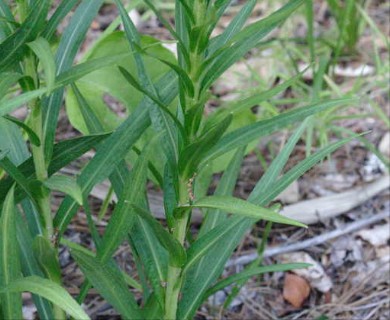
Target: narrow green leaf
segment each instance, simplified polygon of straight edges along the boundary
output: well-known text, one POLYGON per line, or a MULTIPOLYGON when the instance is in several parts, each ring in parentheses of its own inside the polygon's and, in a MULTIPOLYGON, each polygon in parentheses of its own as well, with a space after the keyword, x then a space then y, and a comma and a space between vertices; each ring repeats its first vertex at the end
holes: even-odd
MULTIPOLYGON (((31 245, 33 242, 33 238, 29 229, 29 227, 26 223, 21 214, 17 214, 17 237, 20 248, 21 254, 21 262, 23 274, 25 276, 30 276, 34 275, 43 278, 44 275, 39 266, 36 260, 32 250, 31 245)), ((40 296, 33 294, 33 300, 37 308, 38 313, 41 319, 46 320, 50 320, 54 318, 52 309, 52 305, 46 300, 40 296)), ((23 209, 27 217, 28 214, 33 214, 32 210, 27 211, 25 207, 23 209)))
POLYGON ((55 81, 56 73, 56 66, 53 54, 51 50, 50 44, 44 38, 40 37, 32 42, 28 43, 28 45, 33 51, 38 58, 43 68, 45 74, 46 86, 49 92, 53 90, 55 81))
POLYGON ((185 177, 189 177, 195 172, 197 171, 199 164, 206 153, 211 149, 219 142, 221 137, 230 125, 232 120, 232 116, 228 115, 225 119, 217 124, 212 128, 207 131, 193 143, 183 150, 180 156, 178 167, 181 172, 185 177))
POLYGON ((213 53, 218 49, 224 45, 236 34, 241 30, 247 20, 250 16, 258 0, 248 0, 241 9, 239 13, 234 17, 222 34, 216 37, 210 41, 209 52, 209 56, 213 53))
MULTIPOLYGON (((16 233, 16 213, 14 199, 14 187, 8 193, 2 209, 2 212, 0 220, 0 288, 6 287, 21 276, 21 267, 19 257, 19 250, 16 233)), ((2 290, 2 293, 0 290, 0 296, 3 319, 22 319, 22 298, 20 293, 14 293, 9 290, 2 290)))
MULTIPOLYGON (((187 266, 190 265, 192 259, 196 259, 196 255, 202 254, 200 251, 205 250, 204 258, 199 266, 203 269, 199 269, 198 265, 188 268, 183 289, 183 297, 179 307, 179 316, 183 317, 194 313, 204 297, 204 292, 218 277, 222 273, 224 266, 234 249, 239 243, 243 236, 256 220, 238 217, 233 217, 222 223, 199 239, 198 250, 192 249, 194 253, 188 252, 187 266), (207 273, 200 271, 207 268, 207 273)), ((257 194, 252 192, 248 200, 257 205, 266 205, 288 186, 292 182, 299 178, 305 172, 332 152, 352 139, 345 139, 325 148, 306 159, 288 172, 273 184, 269 187, 270 195, 267 194, 265 198, 259 198, 257 194)))
POLYGON ((283 21, 302 4, 305 0, 291 0, 280 9, 269 16, 244 28, 243 30, 239 32, 224 46, 215 52, 209 59, 204 62, 204 66, 202 68, 203 80, 201 86, 203 90, 207 90, 216 79, 234 63, 244 56, 249 50, 255 47, 262 38, 263 38, 283 21))
POLYGON ((146 191, 145 189, 147 178, 147 167, 148 153, 151 152, 151 145, 148 145, 142 154, 139 156, 126 181, 123 189, 123 193, 119 196, 118 202, 111 217, 103 238, 100 249, 98 251, 97 258, 104 263, 104 262, 108 260, 126 236, 130 231, 134 223, 135 214, 134 213, 133 205, 142 203, 142 200, 146 191))
POLYGON ((16 83, 22 76, 21 74, 13 72, 5 72, 1 74, 0 83, 0 101, 2 100, 7 93, 8 90, 10 86, 16 83))
POLYGON ((177 126, 182 129, 182 133, 184 134, 184 130, 182 126, 178 120, 167 107, 160 101, 158 97, 154 96, 153 93, 149 92, 144 88, 138 82, 127 70, 120 66, 119 65, 119 69, 122 74, 127 81, 137 90, 141 92, 147 96, 149 98, 167 115, 168 115, 177 126))
POLYGON ((35 294, 39 295, 50 301, 54 304, 58 306, 74 318, 82 320, 89 319, 88 315, 84 311, 77 303, 69 294, 66 290, 59 285, 49 280, 45 279, 35 276, 30 276, 16 280, 11 283, 5 288, 0 289, 0 292, 8 291, 11 292, 22 292, 26 291, 35 294))
POLYGON ((102 125, 90 106, 82 94, 75 84, 72 84, 71 86, 74 93, 77 101, 79 105, 83 118, 89 132, 89 133, 94 134, 104 132, 104 129, 102 125))
POLYGON ((283 148, 272 162, 272 163, 258 182, 252 192, 253 193, 259 196, 268 193, 272 184, 278 179, 281 173, 289 158, 297 143, 307 126, 309 118, 306 118, 304 121, 294 133, 283 148))
POLYGON ((251 277, 266 273, 275 272, 282 272, 297 269, 310 267, 312 265, 305 263, 292 263, 290 264, 279 264, 267 266, 262 266, 250 269, 228 277, 220 281, 212 287, 206 292, 206 296, 209 296, 227 287, 232 284, 242 280, 246 281, 251 277))
MULTIPOLYGON (((130 238, 130 242, 136 255, 140 258, 140 268, 144 270, 156 296, 156 298, 159 302, 162 308, 164 305, 164 285, 167 280, 168 261, 169 257, 168 252, 162 246, 153 230, 147 222, 137 215, 136 216, 135 223, 133 229, 129 234, 130 238)), ((145 203, 143 207, 147 208, 145 203)))
POLYGON ((67 15, 78 2, 80 0, 68 0, 66 1, 61 1, 60 3, 51 17, 47 23, 45 28, 42 33, 42 36, 48 40, 54 35, 58 26, 64 19, 67 15))
POLYGON ((19 95, 18 96, 8 100, 4 100, 0 102, 0 116, 3 116, 15 110, 20 107, 24 104, 36 98, 38 98, 45 94, 48 90, 46 88, 42 88, 36 90, 27 92, 19 95))
POLYGON ((29 14, 18 30, 3 41, 0 45, 0 55, 2 58, 0 62, 0 72, 9 69, 19 61, 25 52, 25 44, 30 41, 34 40, 44 26, 45 21, 50 5, 50 0, 43 0, 41 1, 36 1, 32 7, 29 14))
MULTIPOLYGON (((60 43, 58 47, 55 59, 57 70, 57 75, 71 68, 74 59, 83 41, 88 28, 98 11, 104 0, 83 0, 74 13, 70 22, 62 35, 60 43)), ((45 159, 48 166, 51 159, 53 150, 54 140, 60 108, 62 104, 63 88, 55 92, 48 98, 43 100, 43 135, 46 139, 43 143, 45 147, 45 159)))
POLYGON ((227 134, 211 149, 206 157, 203 161, 205 163, 231 150, 239 147, 261 137, 269 134, 296 122, 301 121, 307 117, 332 107, 339 106, 345 104, 354 103, 357 99, 350 99, 339 99, 322 102, 312 105, 295 109, 281 114, 272 118, 260 121, 242 128, 233 131, 227 134))
POLYGON ((62 175, 54 175, 49 178, 42 183, 49 189, 59 191, 69 195, 74 199, 75 199, 81 206, 83 202, 82 193, 81 189, 76 180, 70 177, 62 175))
MULTIPOLYGON (((55 145, 51 164, 48 169, 49 176, 51 175, 78 158, 86 152, 97 145, 110 135, 108 134, 103 134, 101 135, 93 135, 76 138, 62 141, 55 145)), ((24 176, 28 180, 34 179, 35 175, 34 163, 32 157, 31 157, 18 166, 18 169, 24 176)), ((11 187, 14 181, 12 177, 8 177, 1 181, 0 182, 0 203, 3 202, 5 195, 11 187)), ((21 194, 16 187, 16 203, 23 199, 26 195, 21 194)))
POLYGON ((355 135, 348 138, 343 139, 327 146, 303 160, 287 172, 281 177, 270 185, 268 191, 260 195, 258 192, 259 189, 256 189, 251 193, 250 200, 259 199, 264 203, 268 203, 271 201, 285 189, 294 181, 297 179, 316 164, 336 150, 350 141, 360 136, 359 135, 355 135))
POLYGON ((13 162, 9 160, 9 158, 5 156, 0 161, 0 167, 4 169, 4 171, 8 173, 8 174, 18 185, 30 198, 34 203, 36 205, 35 199, 30 184, 31 180, 30 182, 19 169, 19 168, 12 163, 13 162))
POLYGON ((103 263, 98 259, 87 254, 82 251, 74 250, 74 249, 70 252, 83 272, 93 285, 110 304, 126 319, 141 319, 139 308, 133 296, 129 290, 121 273, 120 270, 107 263, 103 263))
POLYGON ((307 227, 301 223, 283 216, 279 214, 272 210, 263 207, 257 206, 251 203, 241 199, 227 196, 210 196, 198 200, 194 202, 191 206, 183 206, 178 208, 182 209, 187 208, 205 208, 218 209, 224 212, 226 212, 249 218, 258 219, 256 220, 262 219, 268 221, 298 226, 303 227, 307 227))
POLYGON ((11 11, 8 5, 5 0, 0 0, 0 16, 3 17, 7 20, 3 22, 4 21, 0 21, 0 42, 1 42, 11 34, 13 33, 14 29, 13 22, 14 23, 15 23, 15 21, 11 11), (11 23, 6 22, 9 21, 13 23, 11 23))
POLYGON ((24 130, 27 134, 30 140, 30 142, 36 146, 40 146, 41 143, 39 138, 37 135, 28 125, 16 118, 8 115, 4 116, 5 119, 12 122, 24 130))
MULTIPOLYGON (((148 98, 147 100, 152 124, 157 132, 164 132, 166 137, 162 138, 162 143, 165 147, 167 158, 170 163, 175 163, 178 159, 178 140, 176 128, 163 110, 162 111, 156 103, 148 98)), ((114 0, 120 12, 127 38, 132 49, 138 72, 140 83, 144 88, 154 96, 158 96, 157 92, 146 70, 143 59, 137 49, 140 45, 140 36, 136 28, 127 13, 120 0, 114 0)))
MULTIPOLYGON (((16 165, 21 164, 29 155, 29 151, 23 137, 21 132, 17 126, 0 116, 0 136, 2 137, 0 140, 0 150, 9 150, 8 158, 16 165)), ((4 198, 8 190, 3 194, 0 191, 0 198, 4 198)))
MULTIPOLYGON (((123 159, 134 144, 150 124, 147 107, 147 101, 144 99, 134 111, 98 150, 95 156, 87 165, 83 170, 78 180, 83 192, 87 194, 95 184, 103 180, 109 176, 123 159)), ((168 104, 174 99, 177 94, 176 79, 173 73, 169 73, 160 80, 157 85, 159 95, 164 103, 168 104)), ((61 205, 59 210, 54 220, 54 224, 63 232, 73 216, 76 213, 77 207, 76 203, 67 197, 61 205)))
MULTIPOLYGON (((215 191, 214 195, 219 196, 231 196, 234 190, 240 171, 245 152, 245 147, 240 147, 236 152, 222 176, 215 191)), ((211 209, 207 211, 198 236, 199 238, 206 233, 212 229, 227 218, 227 214, 219 210, 211 209)))
POLYGON ((132 205, 132 207, 135 211, 151 228, 161 244, 170 254, 171 259, 170 260, 173 264, 173 265, 177 267, 181 267, 185 264, 186 260, 186 253, 182 245, 166 230, 162 226, 152 215, 151 213, 147 211, 136 205, 132 205))
POLYGON ((61 283, 61 271, 59 262, 56 250, 55 250, 47 239, 40 235, 37 235, 33 241, 32 247, 35 258, 41 268, 45 273, 47 278, 52 281, 59 284, 61 283))

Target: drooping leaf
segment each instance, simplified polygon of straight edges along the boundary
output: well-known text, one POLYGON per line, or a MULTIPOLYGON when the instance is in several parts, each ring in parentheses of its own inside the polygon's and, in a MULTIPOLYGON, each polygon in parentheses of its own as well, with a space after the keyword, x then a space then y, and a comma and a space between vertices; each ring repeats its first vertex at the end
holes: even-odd
POLYGON ((35 276, 28 276, 30 277, 21 278, 17 280, 12 281, 6 288, 0 288, 0 293, 7 292, 5 291, 18 293, 25 292, 30 292, 41 296, 50 301, 62 309, 71 316, 77 319, 89 319, 88 315, 85 312, 82 308, 69 294, 66 290, 59 285, 49 280, 35 276))

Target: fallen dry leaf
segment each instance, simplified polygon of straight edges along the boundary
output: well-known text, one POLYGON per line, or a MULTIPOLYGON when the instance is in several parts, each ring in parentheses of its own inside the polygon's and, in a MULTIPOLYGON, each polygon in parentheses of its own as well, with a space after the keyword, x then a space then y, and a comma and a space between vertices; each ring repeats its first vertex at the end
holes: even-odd
POLYGON ((322 266, 309 255, 304 252, 293 252, 295 253, 284 254, 280 256, 280 262, 287 263, 296 263, 300 262, 307 263, 311 264, 312 266, 307 268, 301 269, 292 270, 293 273, 306 279, 310 284, 311 288, 315 288, 321 292, 327 292, 331 289, 333 285, 331 280, 329 276, 325 272, 322 266))
POLYGON ((303 278, 299 276, 292 274, 288 273, 285 277, 283 291, 283 298, 296 308, 300 308, 308 297, 310 293, 310 287, 307 281, 303 278))

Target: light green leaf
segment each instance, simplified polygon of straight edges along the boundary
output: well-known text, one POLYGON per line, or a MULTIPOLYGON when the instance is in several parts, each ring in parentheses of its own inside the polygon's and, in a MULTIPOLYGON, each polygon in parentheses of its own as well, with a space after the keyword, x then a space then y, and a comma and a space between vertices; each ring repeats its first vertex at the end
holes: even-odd
POLYGON ((23 292, 27 291, 41 296, 50 301, 54 304, 58 306, 71 316, 76 319, 85 320, 90 319, 81 307, 69 294, 66 290, 59 285, 49 280, 45 279, 35 276, 30 276, 16 280, 11 283, 5 288, 0 289, 0 292, 23 292))
POLYGON ((209 196, 195 201, 192 205, 179 207, 178 210, 189 208, 203 208, 218 209, 222 211, 245 217, 256 219, 258 220, 263 219, 263 220, 292 225, 303 227, 307 227, 301 223, 283 216, 270 209, 269 209, 255 205, 247 201, 237 198, 226 196, 209 196))
MULTIPOLYGON (((6 199, 3 205, 0 221, 0 288, 6 287, 21 276, 21 267, 19 257, 19 250, 16 233, 16 213, 14 199, 14 188, 11 188, 7 195, 6 199)), ((0 290, 0 299, 3 319, 22 319, 22 298, 20 293, 14 293, 9 290, 2 290, 2 293, 0 290)))
POLYGON ((59 191, 69 195, 75 199, 81 206, 83 202, 82 192, 81 189, 76 180, 70 177, 62 175, 54 175, 49 178, 42 183, 49 189, 59 191))
POLYGON ((35 90, 31 91, 18 95, 18 96, 11 99, 1 101, 0 104, 0 116, 3 116, 15 110, 20 107, 24 104, 36 98, 40 97, 46 93, 48 89, 44 88, 42 88, 35 90))
POLYGON ((56 73, 56 66, 53 54, 51 50, 50 44, 44 38, 40 37, 32 42, 28 43, 28 45, 33 51, 38 58, 43 68, 45 74, 46 86, 49 92, 53 90, 54 86, 55 79, 56 73))

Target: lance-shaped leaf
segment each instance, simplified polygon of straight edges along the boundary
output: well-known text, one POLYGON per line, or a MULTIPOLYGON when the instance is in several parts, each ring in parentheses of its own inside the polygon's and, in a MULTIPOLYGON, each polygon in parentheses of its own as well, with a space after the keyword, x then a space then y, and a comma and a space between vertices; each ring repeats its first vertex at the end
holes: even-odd
MULTIPOLYGON (((16 233, 16 213, 14 199, 14 187, 8 193, 2 209, 0 221, 0 288, 6 287, 11 283, 19 278, 21 274, 21 267, 19 257, 19 250, 16 233)), ((1 306, 3 319, 22 319, 22 301, 21 294, 12 292, 9 290, 2 290, 0 293, 1 306)))
POLYGON ((203 208, 218 209, 224 212, 228 212, 239 216, 251 218, 258 220, 262 219, 264 220, 303 227, 307 227, 305 225, 297 221, 288 218, 281 215, 270 209, 269 209, 255 205, 247 201, 238 198, 226 196, 210 196, 197 200, 192 205, 179 207, 178 210, 182 210, 189 208, 203 208))
MULTIPOLYGON (((0 293, 7 292, 12 292, 16 293, 25 292, 30 292, 41 296, 50 301, 54 304, 58 306, 71 316, 77 319, 89 319, 88 315, 85 312, 82 308, 69 294, 66 290, 59 285, 49 280, 35 276, 31 276, 19 279, 12 282, 5 288, 0 288, 0 293)), ((18 318, 12 318, 15 319, 21 319, 22 317, 18 318)))
POLYGON ((219 48, 226 44, 232 37, 240 31, 251 14, 253 9, 257 2, 257 0, 249 0, 241 9, 239 13, 232 20, 222 34, 214 38, 210 42, 208 54, 211 55, 219 48))
POLYGON ((211 149, 203 160, 204 163, 213 159, 231 150, 239 147, 261 137, 272 133, 294 123, 302 120, 309 116, 325 110, 329 108, 355 102, 356 99, 347 99, 339 99, 322 102, 312 105, 295 109, 276 116, 269 119, 259 121, 255 123, 233 131, 227 134, 211 149))
POLYGON ((5 119, 12 122, 24 130, 27 134, 30 140, 30 142, 36 146, 40 146, 40 140, 36 133, 26 124, 18 119, 14 117, 7 115, 3 117, 5 118, 5 119))
POLYGON ((50 5, 50 0, 43 0, 41 1, 36 1, 32 7, 29 14, 20 27, 10 36, 0 43, 0 55, 2 58, 0 62, 0 72, 4 71, 13 67, 22 57, 26 50, 26 43, 35 39, 44 26, 45 21, 50 5))
POLYGON ((252 24, 246 27, 235 35, 227 44, 215 52, 214 55, 204 62, 203 70, 203 80, 201 86, 203 90, 207 90, 212 83, 225 71, 233 64, 245 55, 248 51, 256 46, 258 42, 282 22, 304 2, 304 0, 290 0, 286 5, 268 17, 252 24))
MULTIPOLYGON (((230 162, 227 168, 224 172, 221 178, 215 191, 214 195, 219 196, 231 196, 234 190, 240 171, 241 166, 244 156, 245 151, 245 147, 240 147, 237 151, 230 162)), ((203 222, 198 236, 199 238, 207 232, 212 229, 227 218, 227 214, 222 211, 218 209, 210 209, 206 211, 205 218, 203 222)))
MULTIPOLYGON (((35 258, 31 245, 33 242, 33 238, 30 231, 28 226, 20 213, 17 217, 17 236, 18 242, 20 246, 21 256, 21 264, 24 277, 25 276, 30 276, 34 275, 43 278, 44 275, 39 266, 35 258)), ((53 314, 52 305, 46 300, 40 296, 33 294, 33 299, 35 304, 37 308, 38 313, 41 319, 49 320, 54 318, 53 314)), ((26 215, 34 213, 25 207, 24 208, 26 215)))
POLYGON ((166 230, 163 227, 152 215, 151 213, 147 211, 136 205, 132 205, 132 207, 135 211, 151 228, 161 244, 170 254, 170 260, 174 266, 178 267, 182 267, 186 261, 186 253, 182 245, 166 230))
MULTIPOLYGON (((100 135, 91 135, 62 141, 55 145, 52 162, 48 169, 49 176, 51 175, 79 157, 92 148, 96 146, 111 134, 102 134, 100 135)), ((25 179, 29 180, 34 179, 35 175, 34 163, 32 157, 31 157, 18 166, 18 171, 24 175, 25 179)), ((5 195, 11 187, 14 181, 14 179, 10 176, 0 182, 0 204, 4 199, 5 195)), ((15 192, 16 202, 21 201, 26 195, 20 188, 16 188, 15 192)))
POLYGON ((180 155, 179 164, 179 169, 182 174, 186 177, 188 177, 197 170, 199 164, 202 159, 206 153, 216 145, 220 140, 222 136, 229 126, 232 120, 232 116, 228 115, 224 120, 217 124, 203 135, 196 141, 183 150, 180 155))
MULTIPOLYGON (((97 151, 96 155, 87 165, 83 170, 78 180, 83 193, 88 193, 96 183, 102 181, 110 175, 124 158, 134 144, 150 124, 145 98, 136 109, 122 124, 112 135, 97 151)), ((61 205, 59 210, 54 220, 54 224, 63 232, 77 210, 78 206, 72 199, 67 197, 61 205)), ((157 85, 159 94, 163 102, 167 104, 171 102, 177 94, 175 77, 172 77, 172 73, 169 73, 160 80, 157 85)))
POLYGON ((42 183, 49 189, 59 191, 69 195, 74 199, 75 199, 81 206, 83 202, 82 193, 81 189, 76 180, 70 177, 62 175, 54 175, 49 178, 42 183))
MULTIPOLYGON (((83 0, 75 11, 69 24, 62 35, 60 43, 58 47, 55 60, 56 62, 57 73, 63 72, 71 67, 74 59, 84 39, 89 26, 97 13, 104 0, 83 0)), ((45 148, 45 159, 48 165, 53 153, 54 140, 59 112, 62 103, 63 89, 59 89, 43 101, 43 135, 45 138, 44 144, 45 148)))
MULTIPOLYGON (((178 159, 178 144, 177 129, 172 122, 168 115, 163 111, 159 107, 154 101, 149 98, 146 99, 153 127, 158 132, 165 132, 163 140, 162 138, 162 143, 166 148, 166 152, 167 158, 170 163, 175 163, 178 159)), ((158 93, 146 70, 142 56, 137 50, 137 46, 140 47, 140 36, 136 28, 127 13, 120 0, 115 0, 115 2, 118 7, 123 23, 126 35, 128 39, 130 46, 132 49, 137 68, 140 84, 145 87, 148 92, 157 97, 158 93)))
POLYGON ((43 67, 46 82, 46 86, 49 92, 53 90, 54 86, 55 79, 56 73, 56 66, 53 54, 50 45, 45 38, 40 37, 32 42, 28 43, 28 45, 33 51, 38 58, 40 62, 43 67))
POLYGON ((133 296, 127 286, 124 278, 119 269, 108 263, 104 263, 92 256, 82 251, 72 249, 71 253, 85 275, 92 284, 111 305, 126 319, 141 319, 139 308, 133 296))
MULTIPOLYGON (((182 292, 182 299, 179 305, 179 317, 182 318, 190 317, 197 309, 205 297, 204 293, 221 274, 226 262, 247 231, 253 224, 257 220, 233 216, 210 231, 197 241, 202 241, 203 245, 196 250, 194 248, 192 253, 188 252, 187 266, 190 266, 192 259, 196 259, 196 255, 204 255, 204 260, 198 259, 197 264, 188 268, 182 292)), ((258 205, 266 205, 305 172, 338 148, 352 139, 344 139, 329 146, 308 157, 270 186, 270 195, 265 198, 259 198, 256 193, 252 193, 248 199, 252 203, 258 205)))
POLYGON ((0 17, 4 17, 5 21, 0 21, 0 42, 1 42, 11 34, 14 30, 14 24, 16 23, 12 14, 12 12, 9 7, 7 2, 4 0, 0 0, 0 17))
POLYGON ((80 0, 68 0, 66 1, 61 1, 60 3, 53 14, 50 18, 45 27, 42 33, 42 36, 48 40, 54 35, 58 26, 63 20, 66 16, 78 2, 80 0))
POLYGON ((99 250, 98 251, 97 258, 104 263, 108 260, 129 232, 133 226, 135 217, 133 205, 142 203, 146 190, 148 155, 152 148, 151 149, 151 143, 138 158, 126 180, 122 193, 119 198, 118 202, 111 217, 107 227, 99 250))

